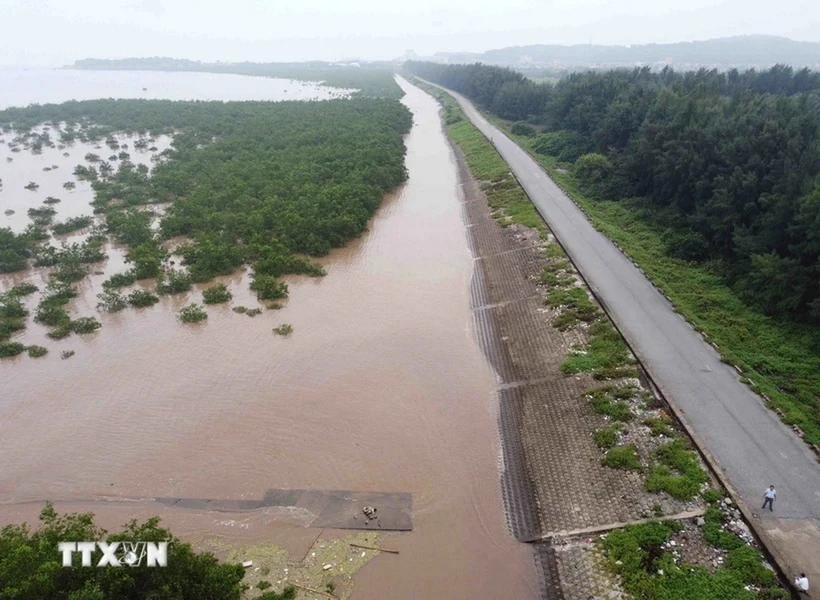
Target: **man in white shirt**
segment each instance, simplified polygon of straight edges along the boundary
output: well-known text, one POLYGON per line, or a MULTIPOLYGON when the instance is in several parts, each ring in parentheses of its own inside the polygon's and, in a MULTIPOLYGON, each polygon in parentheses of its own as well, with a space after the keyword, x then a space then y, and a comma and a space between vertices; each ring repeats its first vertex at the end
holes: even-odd
POLYGON ((809 586, 808 578, 806 577, 805 573, 801 573, 798 577, 795 578, 795 585, 800 593, 804 594, 808 594, 809 586))
POLYGON ((766 509, 767 503, 771 512, 773 512, 773 502, 776 497, 776 491, 774 485, 772 485, 764 492, 764 501, 762 509, 766 509))

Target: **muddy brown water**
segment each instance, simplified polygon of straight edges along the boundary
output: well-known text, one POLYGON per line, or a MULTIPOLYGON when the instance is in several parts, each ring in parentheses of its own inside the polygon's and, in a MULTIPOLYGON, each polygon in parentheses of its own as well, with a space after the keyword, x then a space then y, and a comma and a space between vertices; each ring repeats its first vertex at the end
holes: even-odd
MULTIPOLYGON (((414 113, 414 127, 406 139, 409 182, 384 201, 364 236, 321 260, 328 273, 324 278, 289 277, 290 297, 281 310, 268 310, 254 318, 234 313, 229 305, 209 307, 207 323, 191 326, 177 322, 174 311, 192 301, 201 301, 201 291, 164 299, 154 308, 99 315, 94 308, 102 280, 123 267, 115 248, 103 275, 93 275, 79 284, 83 294, 71 304, 75 315, 97 315, 104 327, 95 334, 51 342, 30 318, 21 342, 45 344, 51 352, 40 360, 24 356, 0 362, 0 524, 35 519, 44 499, 54 499, 59 510, 93 510, 102 524, 112 529, 129 519, 157 514, 179 535, 207 546, 270 543, 285 546, 299 559, 317 536, 336 537, 345 533, 307 528, 308 518, 296 511, 271 508, 242 513, 217 513, 173 508, 131 498, 162 496, 257 499, 269 488, 343 489, 413 493, 414 532, 389 535, 384 544, 400 551, 400 555, 381 555, 356 575, 355 599, 482 598, 529 598, 538 595, 530 548, 514 541, 506 529, 499 484, 496 379, 477 344, 468 301, 473 265, 462 220, 456 160, 442 131, 435 100, 402 81, 407 94, 403 101, 414 113), (271 328, 289 322, 295 331, 288 339, 272 334, 271 328), (74 349, 77 355, 61 361, 62 349, 74 349)), ((232 305, 257 306, 248 289, 249 273, 241 271, 224 279, 234 294, 232 305)), ((16 274, 0 280, 0 290, 25 278, 16 274)))

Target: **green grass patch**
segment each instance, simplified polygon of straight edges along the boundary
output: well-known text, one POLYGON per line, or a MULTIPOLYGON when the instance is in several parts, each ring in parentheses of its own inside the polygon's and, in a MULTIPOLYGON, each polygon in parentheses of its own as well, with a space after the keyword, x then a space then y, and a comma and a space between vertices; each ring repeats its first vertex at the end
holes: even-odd
POLYGON ((648 417, 642 422, 645 426, 649 427, 651 434, 656 437, 662 435, 667 437, 671 437, 675 434, 671 427, 671 421, 664 418, 648 417))
POLYGON ((641 464, 638 458, 635 445, 627 445, 625 446, 615 446, 608 450, 602 460, 602 464, 615 469, 636 470, 640 470, 641 464))
POLYGON ((591 300, 585 289, 578 287, 570 287, 568 288, 556 288, 549 291, 546 301, 547 305, 554 307, 561 307, 567 309, 571 309, 577 316, 580 320, 591 321, 597 316, 597 308, 591 300))
POLYGON ((687 448, 683 440, 677 439, 658 448, 655 452, 655 457, 660 464, 654 466, 645 481, 645 488, 650 492, 656 492, 665 491, 675 498, 685 500, 695 497, 699 492, 702 484, 709 480, 707 475, 700 465, 697 455, 694 451, 687 448))
POLYGON ((546 245, 545 251, 547 258, 567 258, 563 250, 557 243, 552 242, 546 245))
POLYGON ((607 416, 617 421, 626 422, 632 420, 634 416, 631 411, 628 403, 620 399, 614 398, 618 388, 616 386, 608 385, 586 391, 585 394, 589 399, 593 410, 599 414, 607 416))
POLYGON ((713 504, 719 501, 723 496, 721 493, 721 491, 713 488, 708 488, 701 495, 706 503, 713 504))
POLYGON ((559 330, 563 331, 577 325, 581 320, 575 311, 568 310, 561 313, 552 322, 553 327, 559 330))
POLYGON ((611 448, 615 446, 619 438, 619 426, 613 425, 594 430, 593 435, 594 440, 597 446, 603 449, 611 448))
POLYGON ((604 379, 637 376, 637 372, 633 365, 634 361, 631 357, 627 346, 620 334, 608 320, 601 319, 591 325, 589 329, 589 341, 587 347, 583 350, 577 350, 565 359, 561 365, 561 371, 566 375, 582 372, 588 372, 599 378, 604 379))
POLYGON ((711 545, 715 547, 730 550, 742 547, 744 543, 740 537, 733 533, 723 530, 724 517, 720 510, 714 506, 709 506, 703 516, 705 523, 703 529, 704 539, 711 545))
POLYGON ((759 552, 753 548, 745 545, 729 551, 725 565, 713 571, 697 565, 676 564, 672 554, 661 546, 680 529, 680 525, 672 520, 632 526, 610 532, 600 543, 606 553, 610 569, 619 575, 623 586, 632 597, 649 599, 724 600, 761 600, 787 597, 778 587, 773 573, 763 565, 759 552), (764 586, 759 592, 745 588, 749 585, 764 586))

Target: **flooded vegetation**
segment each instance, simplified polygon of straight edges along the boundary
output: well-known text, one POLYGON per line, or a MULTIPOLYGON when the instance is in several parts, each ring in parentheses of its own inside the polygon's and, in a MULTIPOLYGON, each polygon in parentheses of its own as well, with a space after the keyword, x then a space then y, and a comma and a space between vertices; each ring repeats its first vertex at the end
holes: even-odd
MULTIPOLYGON (((38 266, 55 266, 50 281, 73 285, 88 276, 87 264, 101 262, 107 257, 101 248, 109 235, 128 248, 124 259, 133 269, 112 275, 100 300, 104 310, 117 313, 126 303, 113 289, 125 287, 139 280, 156 279, 154 290, 159 295, 180 294, 249 263, 254 268, 251 286, 260 301, 287 298, 287 285, 278 278, 287 274, 322 275, 325 271, 302 256, 321 256, 361 234, 384 194, 405 180, 403 135, 411 124, 408 110, 395 101, 363 99, 313 104, 248 102, 238 103, 107 100, 12 108, 0 112, 0 127, 13 134, 10 149, 23 148, 35 154, 56 146, 53 136, 62 146, 80 141, 117 150, 129 147, 121 132, 136 134, 133 147, 144 149, 160 135, 173 136, 171 147, 150 156, 154 166, 131 162, 128 152, 110 156, 117 168, 90 151, 73 171, 79 181, 89 182, 95 196, 91 204, 100 228, 81 244, 49 246, 49 235, 63 235, 95 225, 95 218, 85 214, 54 223, 55 201, 26 211, 32 221, 20 234, 6 229, 0 242, 0 253, 8 258, 0 267, 6 272, 23 270, 31 259, 38 266), (176 238, 186 240, 169 251, 166 241, 176 238), (178 260, 186 269, 170 268, 178 260)), ((62 295, 45 297, 38 309, 38 322, 55 327, 49 334, 52 340, 90 331, 88 317, 73 321, 63 307, 73 290, 68 287, 62 295)), ((179 312, 182 323, 201 322, 208 315, 193 304, 179 312)), ((211 288, 205 292, 205 304, 221 303, 231 299, 227 289, 211 288)), ((152 306, 150 295, 132 294, 128 303, 142 307, 152 306)), ((32 182, 26 188, 34 192, 39 186, 32 182)))
MULTIPOLYGON (((180 246, 197 244, 193 236, 160 238, 169 203, 117 207, 95 215, 95 225, 38 242, 55 250, 42 253, 42 264, 0 276, 4 294, 23 283, 40 288, 19 299, 28 314, 25 330, 13 332, 9 342, 50 350, 37 360, 24 352, 0 362, 0 381, 5 391, 0 407, 0 521, 34 522, 44 499, 53 499, 58 510, 93 510, 101 525, 115 530, 124 520, 159 515, 175 534, 226 559, 246 560, 261 543, 286 550, 294 564, 316 569, 310 554, 346 535, 339 530, 307 528, 303 510, 270 508, 241 512, 175 508, 150 501, 156 497, 258 499, 270 488, 340 489, 412 493, 413 532, 383 535, 383 544, 400 552, 399 556, 369 553, 349 576, 329 568, 330 578, 291 580, 317 589, 329 582, 362 598, 475 597, 531 597, 536 586, 529 549, 514 542, 506 530, 498 482, 498 452, 493 374, 474 340, 468 294, 473 265, 461 219, 459 186, 454 157, 441 130, 436 102, 412 87, 402 103, 414 113, 414 127, 405 138, 407 182, 364 219, 358 238, 300 265, 312 266, 300 273, 274 274, 293 263, 254 257, 263 274, 244 264, 208 283, 193 280, 189 261, 210 267, 209 252, 170 256, 180 246), (73 331, 70 324, 91 316, 103 326, 86 336, 73 331), (179 313, 193 304, 208 317, 195 324, 180 324, 179 313), (221 283, 232 298, 206 306, 205 291, 221 283), (117 447, 112 459, 94 450, 99 445, 117 447), (84 270, 83 279, 62 282, 51 275, 59 270, 68 281, 84 270), (289 337, 271 333, 286 324, 293 328, 289 337), (47 337, 52 330, 71 332, 61 340, 47 337), (97 253, 105 254, 101 261, 81 262, 97 253), (141 275, 162 275, 155 284, 141 275), (57 441, 75 439, 67 449, 57 441), (94 438, 76 435, 93 429, 94 438)), ((60 197, 52 223, 91 214, 95 181, 117 182, 84 158, 87 153, 109 156, 105 136, 97 143, 81 142, 15 153, 14 172, 4 171, 3 206, 17 210, 2 222, 18 238, 31 226, 27 211, 49 196, 60 197), (72 191, 62 186, 77 165, 85 165, 72 191), (21 188, 36 177, 42 188, 35 193, 21 188)), ((168 159, 169 137, 111 134, 119 146, 128 145, 134 181, 141 177, 136 165, 158 166, 168 159)), ((251 576, 281 593, 289 566, 251 576)))

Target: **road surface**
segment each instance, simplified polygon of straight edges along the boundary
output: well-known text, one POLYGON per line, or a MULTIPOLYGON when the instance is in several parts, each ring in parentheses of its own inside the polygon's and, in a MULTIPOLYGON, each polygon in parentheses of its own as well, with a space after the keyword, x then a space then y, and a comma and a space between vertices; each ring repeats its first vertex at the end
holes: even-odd
MULTIPOLYGON (((816 519, 820 519, 820 467, 815 456, 800 438, 763 404, 761 399, 740 382, 738 372, 721 362, 718 353, 674 311, 672 306, 627 257, 603 234, 595 230, 584 214, 527 153, 483 117, 466 98, 448 89, 472 123, 491 140, 591 288, 604 304, 611 317, 666 398, 684 412, 683 418, 717 461, 731 484, 752 510, 759 514, 765 488, 774 483, 778 493, 774 512, 761 515, 762 526, 785 544, 807 536, 798 546, 817 548, 820 531, 816 519), (799 536, 782 534, 784 529, 798 529, 799 536)), ((793 567, 814 571, 818 560, 817 555, 809 561, 793 548, 781 548, 789 556, 793 567)))

